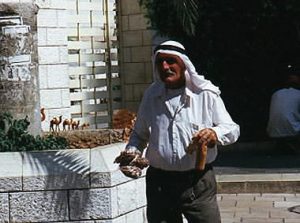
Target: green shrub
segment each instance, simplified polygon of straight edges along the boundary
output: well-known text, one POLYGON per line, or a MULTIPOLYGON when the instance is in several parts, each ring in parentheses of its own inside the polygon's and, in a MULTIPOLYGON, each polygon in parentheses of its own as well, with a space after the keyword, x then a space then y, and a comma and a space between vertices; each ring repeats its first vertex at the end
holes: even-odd
POLYGON ((31 135, 27 130, 30 123, 27 117, 23 119, 14 119, 10 113, 0 113, 0 152, 24 151, 45 150, 57 150, 64 149, 68 148, 68 144, 67 140, 63 137, 52 135, 48 135, 43 137, 39 135, 35 136, 31 135))

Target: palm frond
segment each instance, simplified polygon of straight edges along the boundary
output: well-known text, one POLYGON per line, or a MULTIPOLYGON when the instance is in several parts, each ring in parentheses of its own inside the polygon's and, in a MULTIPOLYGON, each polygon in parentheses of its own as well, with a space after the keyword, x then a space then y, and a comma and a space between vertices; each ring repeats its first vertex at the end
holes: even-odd
POLYGON ((174 0, 173 2, 176 13, 178 16, 178 21, 180 21, 183 28, 188 35, 194 35, 195 33, 195 29, 199 15, 198 10, 198 6, 195 0, 174 0))
POLYGON ((181 21, 181 25, 186 31, 186 33, 190 34, 194 34, 197 21, 199 17, 198 10, 198 6, 195 0, 174 0, 173 2, 176 13, 178 16, 179 21, 181 21))
POLYGON ((195 30, 199 16, 198 9, 198 0, 175 0, 171 1, 151 0, 140 0, 139 2, 141 6, 143 6, 146 10, 146 16, 149 20, 152 28, 157 28, 165 34, 176 32, 176 30, 181 30, 189 36, 195 35, 195 30), (167 26, 169 28, 163 28, 167 26))

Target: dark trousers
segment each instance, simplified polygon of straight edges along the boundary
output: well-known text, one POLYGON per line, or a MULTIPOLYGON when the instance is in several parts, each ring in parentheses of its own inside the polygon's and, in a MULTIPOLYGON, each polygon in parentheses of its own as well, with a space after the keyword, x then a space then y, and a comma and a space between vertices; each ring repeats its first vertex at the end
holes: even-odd
POLYGON ((211 166, 207 165, 204 171, 195 171, 197 170, 183 172, 169 171, 165 171, 151 167, 148 168, 146 176, 147 213, 147 218, 149 223, 183 223, 182 214, 183 214, 189 223, 219 223, 221 222, 219 210, 216 198, 216 184, 215 175, 211 166))

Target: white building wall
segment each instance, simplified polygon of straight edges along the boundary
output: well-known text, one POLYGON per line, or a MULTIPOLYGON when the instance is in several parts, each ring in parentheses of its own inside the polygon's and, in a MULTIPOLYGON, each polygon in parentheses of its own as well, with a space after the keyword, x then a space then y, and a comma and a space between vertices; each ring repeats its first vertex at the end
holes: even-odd
MULTIPOLYGON (((69 85, 70 87, 68 59, 68 10, 71 7, 67 0, 0 0, 0 2, 17 2, 21 3, 26 2, 34 2, 38 8, 37 21, 38 43, 39 83, 40 107, 45 108, 46 118, 41 124, 44 131, 49 130, 49 123, 52 118, 62 115, 63 119, 70 118, 71 112, 69 85)), ((120 59, 122 86, 123 100, 124 107, 135 111, 138 107, 144 91, 152 82, 152 69, 151 56, 153 48, 153 31, 148 29, 147 22, 143 15, 143 10, 139 5, 137 0, 123 0, 118 2, 119 20, 120 55, 120 59)))
POLYGON ((67 1, 53 0, 37 0, 36 3, 39 8, 37 19, 38 43, 39 67, 39 73, 40 103, 41 107, 45 108, 46 120, 42 124, 42 130, 49 130, 49 122, 53 117, 62 115, 64 119, 70 117, 70 98, 69 87, 68 64, 67 33, 67 1))

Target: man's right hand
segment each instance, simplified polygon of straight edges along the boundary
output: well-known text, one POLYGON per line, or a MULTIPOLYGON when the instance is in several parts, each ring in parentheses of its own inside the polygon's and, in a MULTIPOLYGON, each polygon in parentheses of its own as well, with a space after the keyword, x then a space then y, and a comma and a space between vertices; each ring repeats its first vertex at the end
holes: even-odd
POLYGON ((140 151, 134 148, 129 148, 131 149, 126 149, 120 153, 121 154, 117 157, 115 159, 114 163, 119 163, 121 167, 122 166, 126 166, 131 164, 130 163, 134 160, 138 158, 142 155, 140 151))
POLYGON ((128 148, 121 152, 119 156, 115 158, 114 164, 115 163, 119 163, 120 169, 124 175, 128 177, 135 178, 135 179, 141 176, 142 172, 142 169, 148 166, 149 164, 148 160, 145 158, 141 157, 142 155, 140 151, 135 148, 128 148))

